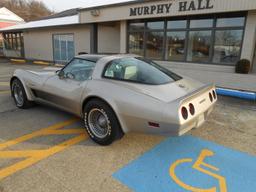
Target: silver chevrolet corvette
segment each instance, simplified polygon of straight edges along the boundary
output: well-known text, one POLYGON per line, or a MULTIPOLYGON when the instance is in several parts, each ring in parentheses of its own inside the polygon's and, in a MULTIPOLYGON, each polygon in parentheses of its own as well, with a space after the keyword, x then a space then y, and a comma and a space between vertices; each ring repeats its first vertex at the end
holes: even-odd
POLYGON ((92 140, 101 145, 110 145, 114 140, 119 139, 127 132, 132 131, 178 136, 182 135, 192 129, 201 126, 212 110, 214 105, 217 101, 217 97, 214 85, 205 85, 197 81, 176 74, 164 68, 149 60, 133 55, 115 55, 111 56, 101 55, 81 55, 72 59, 67 65, 62 68, 49 67, 39 71, 21 70, 16 70, 10 82, 12 94, 17 107, 24 109, 30 107, 35 103, 42 103, 49 104, 75 114, 84 119, 84 124, 87 131, 92 140))

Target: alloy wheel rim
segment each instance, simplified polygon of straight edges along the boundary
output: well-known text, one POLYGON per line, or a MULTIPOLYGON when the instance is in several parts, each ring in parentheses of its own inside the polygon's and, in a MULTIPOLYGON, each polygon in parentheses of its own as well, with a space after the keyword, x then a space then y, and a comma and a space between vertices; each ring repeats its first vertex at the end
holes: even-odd
POLYGON ((22 90, 20 86, 21 85, 15 84, 13 88, 13 92, 15 100, 18 106, 19 104, 19 106, 23 105, 24 99, 22 90))
POLYGON ((110 125, 109 120, 107 115, 103 110, 97 109, 93 109, 89 112, 88 117, 88 124, 91 131, 94 135, 101 139, 106 137, 109 133, 110 129, 110 125))

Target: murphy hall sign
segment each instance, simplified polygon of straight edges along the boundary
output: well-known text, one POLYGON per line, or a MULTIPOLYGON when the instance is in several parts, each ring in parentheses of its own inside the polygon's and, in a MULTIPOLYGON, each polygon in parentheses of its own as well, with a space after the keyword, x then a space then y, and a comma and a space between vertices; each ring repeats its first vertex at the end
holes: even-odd
POLYGON ((150 15, 165 14, 169 14, 171 13, 173 8, 177 9, 176 12, 183 12, 192 11, 207 10, 215 8, 213 4, 214 0, 193 0, 191 1, 182 1, 176 2, 178 1, 173 1, 169 3, 155 4, 147 6, 141 6, 130 8, 130 16, 143 16, 150 15))

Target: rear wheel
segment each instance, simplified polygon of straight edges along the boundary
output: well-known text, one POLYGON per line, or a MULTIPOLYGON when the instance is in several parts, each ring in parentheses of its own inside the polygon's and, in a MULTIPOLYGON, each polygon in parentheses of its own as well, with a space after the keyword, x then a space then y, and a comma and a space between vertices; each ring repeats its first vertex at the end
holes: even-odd
POLYGON ((86 105, 84 109, 84 119, 85 127, 89 135, 93 141, 101 145, 109 145, 114 141, 122 137, 123 133, 120 126, 117 118, 115 114, 111 108, 104 102, 100 100, 96 99, 89 101, 86 105))
POLYGON ((12 81, 11 88, 12 96, 13 96, 15 103, 18 108, 26 109, 32 106, 33 104, 33 102, 29 101, 27 98, 27 96, 24 88, 20 80, 19 79, 15 79, 12 81))

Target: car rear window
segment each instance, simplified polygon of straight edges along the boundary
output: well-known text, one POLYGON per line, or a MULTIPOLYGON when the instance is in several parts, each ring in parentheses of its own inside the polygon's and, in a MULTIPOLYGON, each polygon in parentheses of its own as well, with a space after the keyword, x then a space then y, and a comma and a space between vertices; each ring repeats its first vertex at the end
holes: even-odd
POLYGON ((106 78, 110 78, 110 79, 126 81, 137 83, 154 85, 158 85, 170 83, 181 79, 183 78, 176 74, 165 68, 164 68, 150 60, 145 59, 138 57, 134 58, 125 58, 117 59, 112 61, 108 64, 107 65, 102 75, 106 78))

